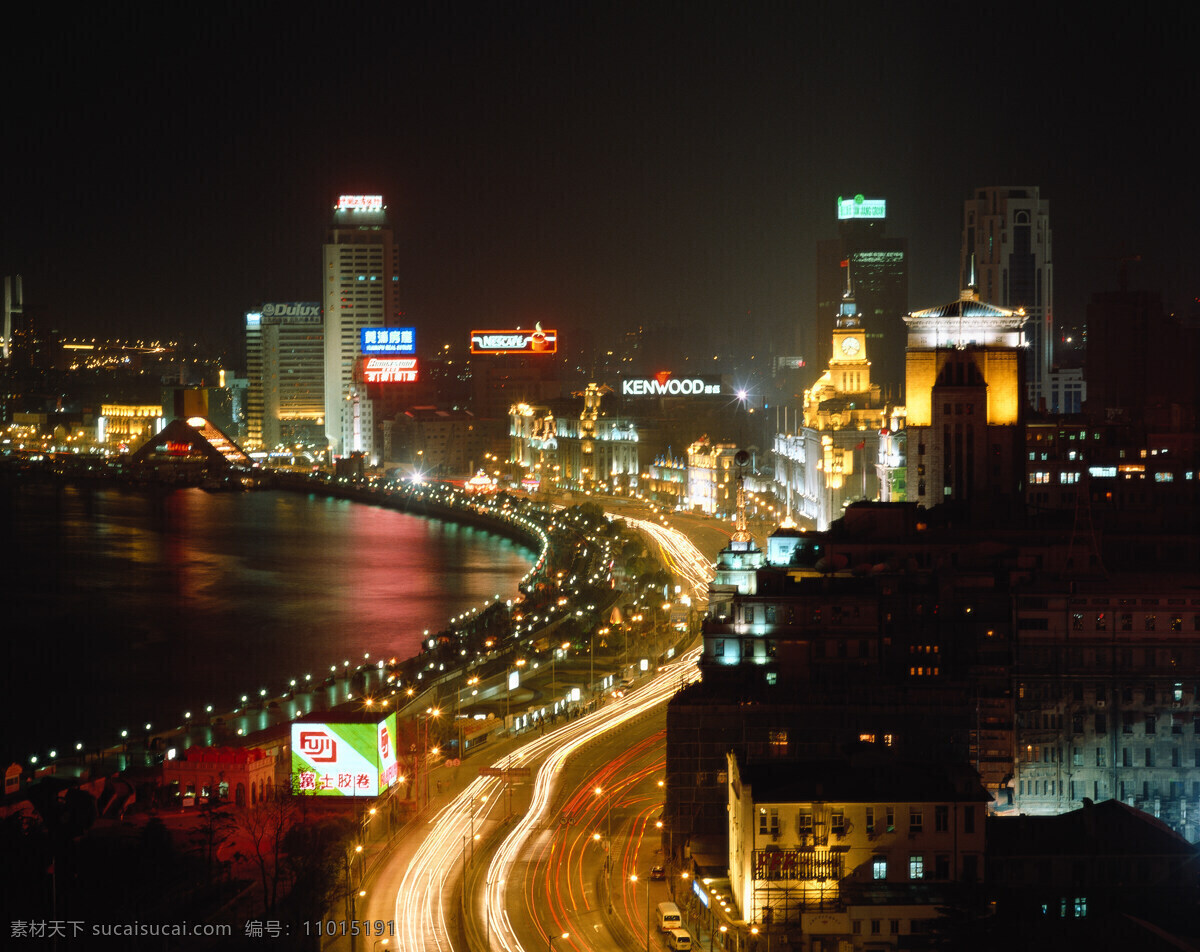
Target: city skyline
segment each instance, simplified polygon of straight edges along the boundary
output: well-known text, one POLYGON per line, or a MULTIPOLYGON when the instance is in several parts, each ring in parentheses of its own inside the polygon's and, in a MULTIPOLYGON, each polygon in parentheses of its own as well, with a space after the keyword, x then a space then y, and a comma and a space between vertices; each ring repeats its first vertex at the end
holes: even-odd
POLYGON ((660 8, 474 10, 412 11, 342 23, 346 42, 323 26, 247 12, 198 24, 182 36, 151 11, 121 21, 85 11, 49 40, 35 13, 17 24, 24 40, 3 67, 10 88, 41 91, 18 101, 10 120, 19 133, 8 153, 0 271, 23 274, 28 315, 70 334, 195 336, 236 347, 242 314, 264 300, 316 300, 321 237, 338 193, 384 194, 396 229, 401 263, 400 306, 410 322, 464 336, 471 326, 546 323, 574 336, 593 324, 691 323, 708 330, 749 316, 762 334, 791 342, 799 323, 813 342, 816 243, 836 235, 835 199, 858 192, 888 200, 889 231, 910 241, 910 308, 933 305, 956 296, 963 201, 980 186, 1033 184, 1051 204, 1055 233, 1056 327, 1081 323, 1090 293, 1116 287, 1119 256, 1142 254, 1133 283, 1157 290, 1178 310, 1195 297, 1197 235, 1181 220, 1196 199, 1181 122, 1197 90, 1181 64, 1191 14, 1073 22, 1064 14, 1011 26, 873 6, 855 18, 817 20, 804 10, 695 8, 682 18, 660 8))

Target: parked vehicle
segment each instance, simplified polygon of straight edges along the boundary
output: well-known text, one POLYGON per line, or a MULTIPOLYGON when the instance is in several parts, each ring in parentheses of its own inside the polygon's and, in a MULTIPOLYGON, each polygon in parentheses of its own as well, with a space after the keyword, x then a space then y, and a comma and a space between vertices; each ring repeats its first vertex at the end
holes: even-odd
POLYGON ((657 915, 658 927, 661 932, 667 932, 682 928, 682 921, 680 912, 677 906, 671 902, 662 902, 657 905, 657 915))

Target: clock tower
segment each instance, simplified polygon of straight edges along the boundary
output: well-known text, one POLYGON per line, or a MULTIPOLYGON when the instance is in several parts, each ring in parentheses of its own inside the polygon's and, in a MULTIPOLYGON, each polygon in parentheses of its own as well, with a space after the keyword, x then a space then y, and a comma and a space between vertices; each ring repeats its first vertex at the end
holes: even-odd
POLYGON ((859 318, 852 288, 848 286, 845 291, 832 337, 832 355, 827 373, 828 381, 834 392, 841 394, 871 392, 870 370, 870 362, 867 357, 866 333, 859 318))
POLYGON ((859 316, 852 287, 845 288, 831 337, 831 355, 824 373, 804 395, 802 427, 775 440, 777 458, 782 460, 790 498, 797 500, 798 514, 813 521, 822 531, 843 514, 844 506, 855 500, 878 498, 877 460, 881 430, 887 428, 895 410, 882 400, 880 384, 872 381, 867 330, 859 316))

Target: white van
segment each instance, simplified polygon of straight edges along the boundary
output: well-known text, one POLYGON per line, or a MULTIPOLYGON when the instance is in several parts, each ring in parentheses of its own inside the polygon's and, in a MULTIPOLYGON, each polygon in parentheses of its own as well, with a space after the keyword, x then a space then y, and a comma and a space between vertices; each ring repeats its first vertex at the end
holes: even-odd
POLYGON ((680 950, 680 952, 689 952, 692 948, 692 939, 689 932, 685 929, 681 928, 671 929, 667 934, 667 945, 670 950, 680 950))
POLYGON ((668 932, 682 928, 682 922, 680 912, 677 906, 671 902, 662 902, 657 905, 657 913, 658 927, 661 932, 668 932))

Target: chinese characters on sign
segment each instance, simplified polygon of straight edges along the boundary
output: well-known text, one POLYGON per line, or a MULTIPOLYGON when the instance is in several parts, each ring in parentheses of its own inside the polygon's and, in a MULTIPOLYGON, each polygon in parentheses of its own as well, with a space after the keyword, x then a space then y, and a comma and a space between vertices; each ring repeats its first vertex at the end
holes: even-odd
POLYGON ((840 852, 805 850, 755 850, 753 854, 754 880, 838 880, 844 875, 844 854, 840 852))
POLYGON ((345 793, 364 792, 370 789, 372 785, 370 776, 365 773, 353 774, 349 773, 327 774, 318 774, 313 771, 300 771, 299 776, 299 789, 308 791, 337 790, 345 793))
POLYGON ((337 210, 344 211, 383 211, 383 195, 341 195, 338 202, 337 210))
POLYGON ((379 354, 411 354, 415 352, 415 329, 411 327, 388 327, 384 328, 363 328, 361 332, 361 351, 364 355, 379 354))

